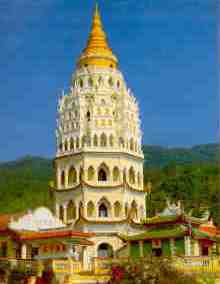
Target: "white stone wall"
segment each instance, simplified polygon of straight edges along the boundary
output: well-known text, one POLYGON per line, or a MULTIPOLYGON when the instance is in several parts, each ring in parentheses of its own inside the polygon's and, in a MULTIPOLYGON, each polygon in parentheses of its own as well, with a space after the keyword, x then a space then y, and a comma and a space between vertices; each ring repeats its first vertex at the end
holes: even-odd
MULTIPOLYGON (((93 67, 77 69, 72 78, 72 86, 67 94, 63 94, 59 101, 56 135, 57 141, 57 152, 55 162, 56 179, 55 210, 57 217, 63 214, 65 223, 77 220, 80 206, 85 217, 91 220, 102 221, 115 221, 125 219, 132 208, 136 210, 133 218, 138 221, 145 217, 145 193, 143 189, 143 155, 141 147, 142 134, 140 127, 139 107, 136 99, 128 88, 120 71, 109 68, 93 67), (75 220, 68 220, 67 213, 70 203, 75 205, 75 220), (108 209, 108 217, 99 217, 99 206, 103 203, 108 209), (94 214, 89 216, 88 210, 89 204, 94 206, 94 214), (100 178, 100 170, 104 170, 105 178, 100 178), (116 214, 116 207, 120 209, 120 214, 116 214)), ((106 226, 106 232, 111 231, 111 227, 106 226)))

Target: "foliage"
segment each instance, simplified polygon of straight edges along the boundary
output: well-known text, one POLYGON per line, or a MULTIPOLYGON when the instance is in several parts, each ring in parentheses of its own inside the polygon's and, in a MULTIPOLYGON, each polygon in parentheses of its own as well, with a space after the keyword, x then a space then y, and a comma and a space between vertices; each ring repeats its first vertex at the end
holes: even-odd
POLYGON ((181 165, 185 164, 198 163, 204 162, 205 163, 219 163, 219 158, 220 144, 205 144, 203 145, 199 145, 189 148, 167 148, 159 146, 149 145, 144 145, 143 150, 145 158, 145 167, 156 168, 160 168, 164 167, 173 162, 181 165))
POLYGON ((181 200, 184 207, 185 211, 191 211, 192 214, 197 217, 201 217, 207 209, 209 210, 216 224, 220 226, 220 169, 218 164, 200 164, 180 165, 173 163, 161 169, 145 169, 144 173, 146 182, 151 181, 153 185, 152 188, 152 192, 147 198, 148 216, 153 216, 164 208, 166 204, 166 199, 168 198, 172 201, 176 201, 181 200))
POLYGON ((24 158, 13 162, 11 162, 0 164, 0 213, 7 213, 22 212, 28 209, 32 209, 36 207, 44 205, 46 206, 50 206, 50 200, 49 196, 48 183, 52 176, 52 164, 50 160, 46 159, 29 157, 24 158))
POLYGON ((113 265, 111 273, 111 283, 114 284, 157 284, 194 284, 198 283, 196 279, 192 276, 186 275, 180 272, 179 272, 170 265, 170 259, 149 258, 145 258, 145 259, 133 261, 130 261, 126 263, 118 265, 113 265))

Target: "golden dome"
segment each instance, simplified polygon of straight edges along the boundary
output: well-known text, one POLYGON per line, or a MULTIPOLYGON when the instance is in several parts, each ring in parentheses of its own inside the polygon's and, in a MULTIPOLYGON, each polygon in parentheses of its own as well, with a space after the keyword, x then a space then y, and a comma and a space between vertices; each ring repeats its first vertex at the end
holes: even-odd
POLYGON ((86 47, 83 51, 78 61, 77 66, 80 67, 86 66, 85 67, 93 65, 94 66, 116 68, 118 62, 111 49, 108 45, 107 38, 103 28, 100 15, 97 4, 96 5, 95 10, 93 18, 91 30, 89 36, 86 47))

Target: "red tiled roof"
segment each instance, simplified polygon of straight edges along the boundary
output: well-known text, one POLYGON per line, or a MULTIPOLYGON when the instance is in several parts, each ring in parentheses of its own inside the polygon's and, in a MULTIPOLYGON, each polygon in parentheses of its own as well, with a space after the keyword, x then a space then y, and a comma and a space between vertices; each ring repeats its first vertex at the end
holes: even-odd
POLYGON ((18 233, 18 238, 21 240, 36 240, 52 238, 72 238, 76 237, 81 238, 87 238, 91 237, 95 235, 94 233, 88 233, 75 231, 69 230, 52 230, 54 231, 35 232, 26 232, 28 231, 18 233))

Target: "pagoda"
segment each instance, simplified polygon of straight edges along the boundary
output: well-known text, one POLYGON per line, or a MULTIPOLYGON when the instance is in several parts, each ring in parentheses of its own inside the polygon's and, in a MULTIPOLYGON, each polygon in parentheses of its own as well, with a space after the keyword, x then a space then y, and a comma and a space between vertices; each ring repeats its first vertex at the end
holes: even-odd
POLYGON ((123 76, 118 67, 118 60, 109 46, 103 27, 98 7, 96 4, 91 29, 86 46, 76 63, 76 69, 72 76, 70 90, 59 99, 56 135, 57 143, 57 151, 54 163, 56 179, 53 191, 55 216, 67 225, 83 232, 94 232, 96 236, 92 238, 94 245, 85 250, 85 259, 89 260, 93 257, 113 257, 118 249, 124 244, 119 235, 122 231, 128 234, 141 231, 131 227, 131 220, 138 223, 146 217, 145 198, 146 193, 143 184, 143 163, 144 159, 141 145, 142 135, 140 127, 139 107, 136 99, 127 86, 123 76))

